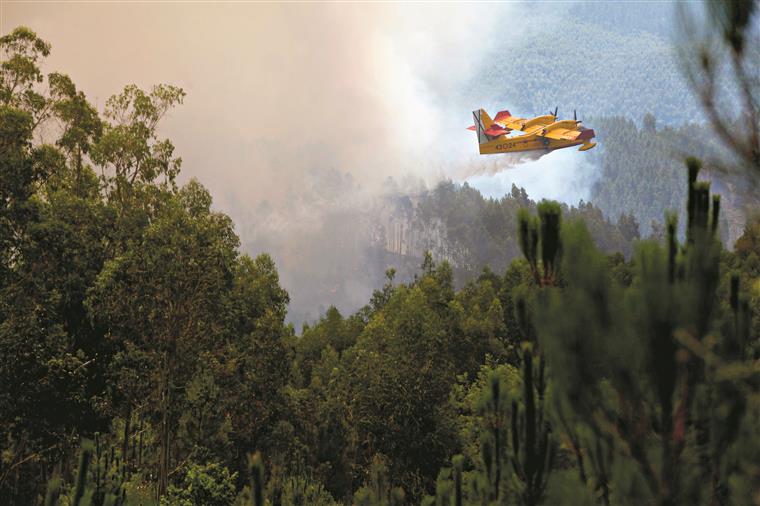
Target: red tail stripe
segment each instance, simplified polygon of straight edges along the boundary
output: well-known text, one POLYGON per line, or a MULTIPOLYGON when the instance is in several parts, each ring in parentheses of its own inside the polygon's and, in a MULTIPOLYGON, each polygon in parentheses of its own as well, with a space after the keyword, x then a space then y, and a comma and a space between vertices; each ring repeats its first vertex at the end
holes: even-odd
POLYGON ((499 121, 506 118, 511 117, 511 113, 507 110, 505 110, 497 113, 494 119, 494 121, 499 121))
POLYGON ((492 136, 496 136, 503 135, 509 133, 509 130, 493 126, 484 131, 486 134, 492 136))

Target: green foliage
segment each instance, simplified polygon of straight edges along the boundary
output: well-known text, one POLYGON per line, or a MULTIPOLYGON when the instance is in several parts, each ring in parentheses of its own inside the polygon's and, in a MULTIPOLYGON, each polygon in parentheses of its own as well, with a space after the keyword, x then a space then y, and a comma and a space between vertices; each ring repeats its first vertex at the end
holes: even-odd
POLYGON ((248 457, 248 463, 251 482, 250 486, 253 506, 263 506, 264 504, 263 496, 264 484, 264 468, 261 456, 258 452, 248 457))
MULTIPOLYGON (((753 353, 748 334, 751 310, 747 298, 740 294, 740 275, 720 275, 720 263, 734 258, 723 251, 716 237, 720 215, 720 200, 710 197, 708 185, 697 180, 700 162, 689 158, 686 243, 678 245, 675 218, 669 218, 666 247, 652 242, 640 243, 632 270, 598 252, 582 222, 571 221, 562 226, 555 253, 561 250, 562 288, 546 283, 536 292, 513 293, 519 328, 526 339, 535 328, 541 353, 527 351, 523 357, 522 402, 505 408, 503 383, 494 372, 483 387, 480 415, 486 424, 479 441, 481 466, 469 473, 471 486, 463 501, 502 501, 511 492, 519 503, 533 504, 571 492, 574 474, 579 486, 574 494, 604 504, 727 502, 753 503, 749 490, 758 490, 754 474, 744 465, 756 438, 751 437, 738 445, 744 427, 756 426, 752 378, 757 376, 744 360, 753 353), (511 434, 510 486, 500 485, 505 467, 501 440, 511 434), (550 441, 559 435, 562 442, 559 462, 553 460, 555 448, 550 441), (548 361, 550 386, 545 385, 542 356, 548 361), (503 425, 507 415, 511 420, 509 432, 503 425)), ((539 272, 540 219, 524 213, 521 217, 522 246, 533 272, 539 272)), ((434 501, 450 505, 453 487, 450 469, 440 472, 434 501)), ((740 245, 748 251, 755 247, 749 227, 740 245)), ((463 425, 465 435, 472 434, 472 422, 463 425)), ((462 390, 457 390, 455 405, 461 406, 462 390)))
MULTIPOLYGON (((686 42, 679 55, 689 84, 693 92, 700 100, 715 135, 735 155, 731 164, 721 163, 722 167, 750 185, 752 189, 757 185, 760 168, 760 129, 757 124, 760 111, 760 89, 757 85, 757 53, 754 49, 757 44, 758 33, 756 29, 759 9, 756 2, 741 0, 729 0, 722 2, 705 2, 706 16, 695 20, 690 10, 681 10, 682 34, 686 42)), ((741 189, 741 193, 751 196, 752 192, 741 189)))
POLYGON ((0 39, 5 58, 0 68, 0 346, 0 502, 14 504, 254 504, 480 505, 557 503, 572 498, 581 504, 757 504, 760 407, 756 361, 760 353, 760 224, 749 221, 732 254, 718 240, 724 213, 734 205, 710 195, 710 184, 699 180, 701 162, 689 158, 686 192, 680 189, 685 171, 664 161, 666 148, 689 132, 662 129, 651 115, 641 131, 619 119, 623 147, 599 153, 606 168, 597 189, 603 209, 620 218, 612 223, 591 203, 570 207, 551 202, 534 203, 518 188, 501 200, 485 199, 469 186, 444 183, 422 196, 410 215, 423 264, 399 283, 393 268, 365 307, 350 316, 333 307, 298 336, 284 323, 289 301, 270 255, 242 256, 230 218, 212 210, 211 194, 195 179, 180 188, 174 184, 180 165, 170 141, 158 138, 158 122, 185 97, 181 89, 163 84, 146 92, 132 85, 109 100, 102 118, 65 74, 48 75, 49 94, 37 90, 44 78, 38 67, 51 48, 30 30, 22 27, 0 39), (666 218, 661 241, 638 242, 638 222, 646 223, 663 201, 686 204, 680 238, 675 214, 666 218), (41 121, 52 114, 62 125, 54 144, 39 146, 31 141, 41 121), (611 167, 644 145, 658 160, 633 159, 622 190, 611 167), (617 189, 623 200, 642 201, 632 214, 615 212, 617 189))
POLYGON ((35 32, 27 27, 19 26, 10 33, 0 37, 0 50, 4 56, 0 66, 0 104, 23 110, 32 116, 35 126, 40 124, 46 118, 51 103, 46 97, 36 90, 37 85, 43 82, 44 78, 39 66, 41 60, 48 56, 51 49, 51 45, 37 36, 35 32))
POLYGON ((543 359, 536 355, 538 363, 534 371, 534 352, 531 345, 526 343, 523 350, 522 389, 521 406, 516 400, 512 401, 510 430, 512 442, 510 460, 518 482, 517 491, 520 503, 531 506, 541 503, 545 495, 548 481, 553 464, 555 450, 550 425, 545 414, 544 403, 546 388, 543 359))
POLYGON ((463 413, 462 436, 464 440, 474 442, 465 447, 465 455, 453 458, 453 473, 446 470, 439 474, 435 497, 439 504, 451 504, 451 500, 459 504, 539 504, 544 497, 553 466, 556 449, 544 403, 546 388, 543 365, 533 368, 534 352, 527 342, 521 355, 523 364, 520 372, 508 366, 484 368, 478 381, 473 384, 464 404, 469 404, 472 411, 463 413), (466 460, 474 464, 475 470, 468 473, 469 487, 464 487, 463 471, 466 460))
POLYGON ((501 379, 495 372, 490 372, 488 382, 482 392, 478 410, 483 426, 480 443, 481 451, 480 459, 482 463, 484 472, 480 482, 485 500, 489 503, 503 501, 507 490, 508 443, 510 406, 509 392, 505 389, 501 379))
MULTIPOLYGON (((422 252, 430 250, 435 258, 445 259, 452 265, 458 284, 477 276, 483 267, 487 266, 496 272, 503 272, 523 251, 524 247, 530 247, 530 237, 523 237, 523 216, 535 213, 541 204, 530 200, 524 190, 513 186, 510 193, 499 199, 486 199, 478 191, 467 184, 459 185, 448 181, 439 183, 434 189, 419 196, 419 202, 411 212, 410 227, 410 250, 422 252)), ((633 241, 638 238, 638 223, 644 223, 636 216, 630 216, 625 208, 602 214, 601 208, 593 204, 581 202, 576 207, 563 204, 548 204, 551 208, 544 211, 554 213, 560 212, 568 219, 581 218, 586 221, 595 240, 607 252, 621 252, 628 257, 633 252, 633 241), (614 217, 623 216, 617 222, 608 220, 604 215, 614 217)))
MULTIPOLYGON (((642 243, 637 251, 635 282, 625 290, 611 281, 601 254, 591 245, 586 231, 580 224, 564 229, 565 252, 563 266, 567 289, 545 294, 538 305, 537 330, 551 367, 558 406, 568 438, 577 446, 584 437, 591 448, 593 482, 604 502, 628 502, 635 490, 640 500, 664 504, 687 503, 722 494, 728 476, 722 476, 724 450, 708 451, 705 446, 722 440, 726 449, 738 434, 734 428, 720 435, 715 425, 710 429, 711 410, 705 407, 715 401, 726 409, 731 423, 739 424, 746 400, 736 390, 726 391, 717 397, 707 393, 728 387, 715 378, 701 348, 712 341, 719 348, 739 338, 736 326, 723 336, 719 330, 722 315, 716 295, 719 279, 720 246, 714 237, 718 210, 712 212, 708 186, 696 181, 699 163, 689 159, 687 244, 679 246, 675 237, 675 225, 671 222, 666 249, 654 243, 642 243), (700 464, 697 454, 713 460, 711 465, 700 464), (621 480, 621 471, 637 480, 621 480)), ((582 453, 577 451, 582 480, 585 476, 582 453)))
POLYGON ((73 483, 65 486, 59 478, 53 478, 48 483, 45 501, 45 506, 65 505, 70 506, 121 506, 126 504, 126 492, 124 485, 125 469, 116 461, 109 467, 110 461, 101 457, 100 448, 96 440, 95 444, 89 440, 83 440, 79 454, 79 464, 73 483))
POLYGON ((179 486, 170 486, 167 495, 161 498, 161 505, 172 506, 193 506, 201 504, 208 506, 229 506, 233 504, 236 496, 236 483, 237 473, 230 474, 229 470, 217 463, 212 463, 201 465, 193 463, 188 468, 179 486))
POLYGON ((370 478, 368 483, 357 491, 354 496, 354 503, 358 506, 399 506, 405 503, 405 494, 403 488, 391 487, 388 482, 387 468, 381 459, 375 458, 370 469, 370 478))
POLYGON ((156 85, 148 94, 134 85, 127 85, 121 94, 112 97, 106 102, 105 117, 111 121, 104 124, 103 134, 93 151, 93 160, 101 166, 114 168, 115 175, 111 183, 118 199, 125 198, 124 192, 128 191, 134 183, 150 183, 163 175, 165 183, 172 184, 178 172, 181 162, 180 158, 173 158, 174 147, 169 140, 158 140, 156 130, 159 122, 170 108, 181 103, 185 95, 182 89, 169 85, 156 85))
MULTIPOLYGON (((695 124, 687 124, 677 128, 667 127, 657 129, 639 128, 632 120, 621 117, 599 117, 592 121, 602 149, 591 153, 592 162, 600 167, 600 176, 592 188, 591 201, 603 211, 606 216, 616 217, 631 215, 641 226, 641 232, 646 236, 653 232, 652 223, 661 223, 663 211, 679 211, 680 222, 685 222, 683 203, 688 194, 683 183, 684 173, 682 161, 687 153, 710 160, 730 160, 731 156, 720 144, 714 135, 695 124)), ((742 183, 734 178, 719 171, 713 163, 702 174, 702 178, 712 182, 726 197, 724 213, 726 219, 723 231, 729 239, 733 240, 740 235, 744 222, 742 209, 748 200, 737 195, 742 183)), ((596 243, 606 251, 610 252, 600 241, 591 224, 587 222, 587 226, 592 233, 596 243)), ((629 231, 625 236, 633 237, 629 231)))
MULTIPOLYGON (((156 132, 162 116, 185 96, 179 88, 160 84, 147 93, 132 85, 108 101, 103 119, 65 74, 48 75, 49 94, 36 90, 43 79, 39 66, 51 47, 23 26, 2 38, 3 57, 0 114, 1 150, 0 213, 0 343, 2 347, 0 414, 0 495, 12 494, 12 503, 31 503, 44 492, 38 488, 55 469, 69 477, 79 436, 101 434, 100 443, 111 448, 109 456, 96 449, 91 468, 108 475, 117 457, 133 491, 141 495, 157 475, 159 492, 166 491, 171 476, 185 476, 185 464, 213 461, 238 472, 245 469, 245 460, 230 449, 264 444, 282 414, 275 409, 289 372, 283 340, 293 333, 283 324, 289 295, 280 287, 275 265, 266 254, 254 259, 240 255, 230 218, 211 211, 211 196, 194 180, 179 189, 173 184, 180 164, 169 141, 159 139, 156 132), (61 128, 53 145, 32 145, 32 134, 50 114, 59 119, 61 128)), ((97 485, 92 501, 103 502, 97 485)))
POLYGON ((417 286, 398 288, 386 306, 371 319, 357 341, 357 345, 346 354, 344 371, 350 382, 346 387, 350 395, 348 407, 360 441, 367 441, 361 451, 360 458, 366 467, 377 452, 390 458, 393 474, 411 494, 418 493, 432 482, 452 443, 451 424, 446 402, 452 365, 447 349, 451 342, 446 340, 441 320, 436 311, 444 311, 446 307, 437 305, 445 302, 439 299, 441 286, 435 281, 436 272, 422 278, 417 286))
POLYGON ((522 252, 529 264, 536 284, 540 286, 554 285, 558 272, 558 262, 561 249, 561 243, 559 231, 559 227, 561 216, 561 206, 555 202, 543 201, 537 207, 538 217, 533 217, 525 210, 521 210, 518 216, 518 233, 522 252))
POLYGON ((54 101, 52 108, 54 114, 62 121, 64 130, 57 141, 57 145, 64 149, 71 158, 76 172, 77 186, 79 186, 84 158, 90 151, 93 144, 98 141, 102 133, 103 125, 97 111, 87 100, 83 92, 77 91, 76 87, 69 77, 65 75, 54 73, 49 76, 51 95, 54 101))
POLYGON ((92 405, 88 402, 91 360, 83 349, 89 345, 90 333, 82 326, 76 298, 81 279, 88 279, 90 266, 97 265, 97 245, 89 250, 78 248, 89 242, 88 232, 98 228, 80 229, 77 222, 88 212, 63 212, 69 203, 79 211, 90 204, 56 195, 46 201, 40 188, 64 166, 62 156, 49 146, 32 146, 31 139, 43 110, 31 107, 32 87, 40 75, 37 60, 49 50, 29 29, 20 28, 2 39, 6 58, 1 67, 7 94, 0 109, 0 130, 4 133, 0 150, 0 337, 3 359, 0 365, 0 384, 4 385, 0 399, 0 441, 4 442, 0 466, 0 495, 10 479, 18 485, 19 498, 27 497, 39 483, 31 469, 39 463, 44 468, 60 458, 63 450, 78 445, 77 426, 91 428, 92 405))
POLYGON ((333 506, 337 505, 330 493, 323 487, 321 483, 317 483, 302 477, 289 477, 283 485, 281 500, 281 504, 285 505, 302 506, 333 506))

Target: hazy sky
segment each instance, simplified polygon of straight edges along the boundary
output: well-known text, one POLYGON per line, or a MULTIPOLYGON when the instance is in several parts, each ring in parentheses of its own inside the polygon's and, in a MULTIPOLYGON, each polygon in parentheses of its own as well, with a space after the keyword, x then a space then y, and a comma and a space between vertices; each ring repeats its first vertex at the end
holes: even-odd
MULTIPOLYGON (((331 252, 303 252, 316 246, 290 239, 319 229, 324 217, 338 210, 349 217, 352 205, 360 209, 389 176, 402 183, 423 181, 430 186, 440 179, 492 171, 502 160, 477 155, 475 135, 464 128, 471 123, 471 110, 486 105, 508 108, 511 104, 492 104, 489 97, 479 97, 466 87, 484 66, 482 60, 497 41, 520 40, 521 13, 517 4, 291 4, 167 2, 12 2, 0 2, 0 31, 6 33, 17 25, 28 25, 54 47, 42 70, 66 72, 100 110, 108 98, 132 82, 145 89, 158 82, 178 85, 188 93, 184 104, 171 112, 161 126, 161 134, 172 139, 183 162, 181 181, 197 176, 214 196, 215 207, 232 215, 246 250, 253 254, 266 250, 276 257, 286 287, 293 292, 300 281, 290 277, 296 267, 314 272, 331 252)), ((490 196, 509 191, 512 181, 524 185, 533 198, 552 197, 574 202, 587 196, 589 178, 594 177, 587 167, 576 170, 580 154, 568 150, 491 178, 470 179, 490 196)))
POLYGON ((220 207, 237 206, 237 200, 275 199, 297 188, 302 172, 317 166, 349 171, 359 180, 369 182, 412 172, 430 181, 447 170, 447 165, 474 151, 474 141, 463 128, 468 124, 472 105, 450 103, 459 86, 474 71, 499 19, 506 15, 508 7, 492 5, 309 4, 76 2, 56 3, 2 2, 2 32, 24 23, 54 45, 45 70, 67 72, 98 106, 129 82, 144 87, 163 82, 179 85, 187 91, 186 103, 171 113, 162 130, 173 139, 184 161, 184 176, 198 176, 213 191, 220 207))
POLYGON ((476 157, 474 135, 462 129, 470 123, 470 111, 484 103, 465 103, 459 98, 493 42, 503 37, 519 39, 521 15, 516 4, 283 4, 160 2, 2 2, 0 28, 4 33, 20 24, 29 25, 54 46, 45 70, 67 72, 98 106, 130 82, 146 88, 155 83, 177 84, 187 91, 186 103, 169 115, 161 130, 174 141, 184 161, 184 176, 197 176, 213 191, 218 206, 232 211, 266 197, 270 202, 297 190, 305 169, 332 168, 352 173, 359 182, 371 184, 391 176, 415 175, 431 182, 442 176, 457 176, 462 164, 494 163, 476 157))

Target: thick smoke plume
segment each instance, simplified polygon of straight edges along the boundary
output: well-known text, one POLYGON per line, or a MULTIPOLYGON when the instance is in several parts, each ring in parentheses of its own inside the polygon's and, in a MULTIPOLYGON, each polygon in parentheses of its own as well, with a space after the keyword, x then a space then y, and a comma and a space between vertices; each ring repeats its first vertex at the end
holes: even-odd
POLYGON ((291 292, 293 312, 312 318, 332 303, 351 310, 364 301, 377 283, 361 256, 373 234, 368 214, 390 183, 398 191, 417 192, 443 178, 462 180, 477 174, 495 174, 511 163, 505 158, 490 161, 473 155, 477 147, 473 134, 465 130, 474 108, 490 104, 470 86, 490 63, 484 60, 504 26, 510 26, 510 36, 519 39, 519 24, 513 5, 432 5, 181 3, 25 3, 0 5, 0 28, 4 34, 19 24, 29 25, 54 46, 44 70, 66 72, 101 109, 108 97, 130 82, 145 87, 164 81, 185 88, 187 101, 166 119, 162 133, 173 140, 184 161, 182 178, 198 177, 213 193, 216 207, 233 216, 245 249, 252 254, 270 252, 279 266, 283 284, 291 292))
POLYGON ((457 172, 459 179, 466 179, 475 176, 481 176, 485 175, 492 176, 507 170, 515 169, 523 164, 536 161, 549 153, 546 151, 528 151, 526 152, 518 152, 506 153, 492 156, 482 160, 475 159, 470 163, 463 164, 457 172))

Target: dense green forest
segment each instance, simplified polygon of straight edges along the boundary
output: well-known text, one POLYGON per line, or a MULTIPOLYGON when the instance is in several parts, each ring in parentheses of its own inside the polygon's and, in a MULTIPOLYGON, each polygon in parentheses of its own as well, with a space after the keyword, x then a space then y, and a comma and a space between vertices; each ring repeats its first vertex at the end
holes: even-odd
POLYGON ((196 180, 177 185, 181 164, 171 141, 158 135, 161 118, 185 99, 183 89, 161 84, 145 90, 130 84, 98 111, 67 75, 39 71, 52 47, 29 28, 19 27, 0 38, 4 55, 0 74, 0 504, 321 505, 760 504, 760 284, 760 221, 748 220, 733 252, 722 246, 723 202, 699 176, 702 164, 696 157, 669 167, 666 177, 682 215, 617 214, 610 195, 600 209, 588 203, 573 209, 547 200, 535 204, 518 188, 501 200, 488 200, 469 187, 444 183, 418 201, 413 221, 445 228, 451 251, 424 254, 413 275, 401 282, 392 268, 364 307, 346 316, 333 307, 299 333, 285 322, 288 300, 271 257, 243 255, 230 218, 213 210, 211 194, 196 180), (664 222, 661 237, 639 241, 638 215, 664 222), (56 132, 50 144, 36 140, 42 127, 56 132), (620 220, 604 220, 602 208, 620 220))
MULTIPOLYGON (((725 152, 714 130, 705 126, 699 99, 690 90, 675 43, 683 42, 679 11, 671 2, 633 2, 620 8, 603 2, 537 2, 523 9, 507 3, 494 10, 496 31, 485 29, 468 60, 473 69, 459 86, 440 86, 436 80, 428 82, 430 97, 457 118, 482 105, 492 112, 507 108, 519 115, 543 114, 558 105, 561 117, 571 117, 575 108, 587 126, 595 128, 600 146, 575 158, 589 162, 577 177, 567 176, 574 185, 583 188, 588 201, 615 226, 623 213, 635 217, 642 237, 664 235, 664 210, 678 211, 683 225, 682 201, 687 191, 679 174, 686 154, 703 157, 706 166, 699 177, 712 181, 714 190, 723 195, 721 236, 728 248, 742 233, 745 220, 744 198, 739 198, 741 186, 714 169, 712 155, 725 152)), ((269 252, 278 263, 282 282, 291 295, 287 320, 299 328, 304 321, 313 321, 333 303, 344 312, 353 312, 364 304, 375 287, 382 285, 386 268, 395 267, 397 281, 411 281, 426 249, 451 263, 457 289, 487 265, 498 272, 520 254, 514 240, 517 205, 505 186, 507 201, 489 204, 473 190, 437 189, 434 184, 409 184, 396 172, 398 186, 385 198, 369 204, 349 205, 361 185, 346 166, 314 169, 304 175, 303 186, 286 199, 294 209, 319 207, 319 222, 293 233, 270 226, 265 233, 260 223, 277 223, 277 212, 255 212, 244 200, 238 209, 225 207, 235 217, 244 252, 269 252), (448 201, 435 195, 457 195, 448 201)), ((621 244, 612 229, 608 239, 597 233, 608 225, 590 226, 595 240, 607 252, 621 251, 628 257, 633 248, 621 244)), ((564 197, 566 203, 575 206, 580 202, 564 197)), ((533 168, 528 164, 518 170, 526 173, 533 168)), ((567 166, 565 175, 575 170, 567 166)))
MULTIPOLYGON (((663 220, 662 209, 678 213, 682 223, 685 217, 683 204, 688 189, 683 184, 683 158, 689 154, 708 160, 726 160, 732 157, 715 134, 701 124, 687 123, 677 128, 659 125, 653 115, 647 114, 639 128, 631 119, 619 117, 593 119, 593 125, 599 132, 599 141, 603 147, 592 154, 591 160, 599 169, 600 175, 592 188, 590 200, 601 209, 606 216, 618 216, 628 212, 640 223, 642 236, 656 232, 653 227, 661 229, 663 220)), ((723 195, 721 234, 725 243, 730 246, 743 232, 747 205, 757 206, 757 200, 753 193, 747 191, 747 182, 709 164, 700 174, 700 179, 711 182, 714 188, 723 195)))
MULTIPOLYGON (((528 196, 524 189, 513 186, 511 192, 498 199, 485 197, 477 190, 465 183, 461 185, 450 181, 442 181, 429 191, 425 191, 412 198, 404 193, 385 197, 390 216, 405 225, 401 241, 389 242, 389 238, 383 237, 382 246, 386 251, 404 253, 401 257, 391 259, 401 263, 408 262, 403 256, 412 256, 414 264, 405 280, 412 277, 426 251, 433 253, 434 258, 447 260, 453 266, 457 287, 477 276, 485 265, 496 271, 504 271, 513 260, 521 255, 518 243, 518 216, 521 209, 535 210, 538 204, 528 196)), ((639 226, 634 216, 625 212, 619 212, 617 221, 610 221, 603 215, 602 210, 591 203, 580 202, 577 206, 561 205, 565 217, 584 219, 595 241, 603 251, 610 253, 620 252, 629 257, 633 250, 633 241, 640 238, 639 226)))
MULTIPOLYGON (((364 305, 374 289, 384 283, 386 269, 395 268, 397 281, 408 282, 414 278, 426 251, 430 251, 437 261, 445 260, 451 265, 456 289, 477 277, 484 267, 500 272, 521 255, 518 245, 516 225, 520 208, 535 209, 538 202, 529 198, 524 189, 513 187, 511 192, 499 198, 485 198, 476 188, 444 179, 433 187, 412 193, 391 185, 371 203, 360 207, 336 208, 324 213, 320 223, 306 233, 290 235, 275 248, 291 256, 287 281, 299 296, 291 299, 287 319, 299 329, 302 323, 315 321, 332 304, 344 311, 352 312, 364 305), (309 259, 315 256, 321 259, 317 273, 309 259)), ((614 221, 605 217, 600 208, 589 202, 580 202, 575 205, 562 205, 564 215, 573 218, 583 218, 596 242, 606 253, 622 253, 627 259, 632 254, 634 241, 640 237, 638 222, 632 214, 620 213, 614 221)), ((243 241, 242 250, 266 251, 267 241, 243 241)), ((636 171, 639 167, 633 164, 630 169, 636 171)))
MULTIPOLYGON (((328 309, 323 300, 329 296, 337 307, 355 309, 366 301, 351 292, 351 284, 360 279, 364 285, 375 287, 383 283, 385 269, 396 268, 396 280, 407 282, 413 279, 425 251, 431 251, 436 259, 445 259, 451 264, 457 289, 477 276, 484 266, 500 273, 521 254, 517 239, 518 211, 523 208, 535 209, 537 204, 523 189, 513 186, 511 192, 499 198, 487 198, 467 184, 442 181, 432 188, 410 192, 391 187, 383 197, 366 209, 327 217, 318 238, 297 238, 298 249, 314 248, 336 236, 355 247, 342 247, 344 254, 329 265, 322 265, 319 276, 309 273, 307 261, 298 276, 311 282, 299 284, 299 294, 311 296, 290 305, 289 320, 297 324, 317 318, 312 310, 321 306, 320 315, 328 309), (345 240, 346 235, 359 234, 366 230, 377 230, 368 240, 345 240), (338 234, 347 222, 355 224, 351 232, 338 234), (365 214, 365 220, 355 220, 357 212, 365 214)), ((562 206, 565 218, 583 218, 598 248, 607 253, 622 253, 627 259, 633 254, 633 242, 641 237, 664 237, 664 210, 676 212, 681 223, 685 222, 683 171, 683 157, 690 153, 706 160, 730 160, 730 154, 711 131, 702 125, 689 123, 677 128, 659 125, 655 116, 647 114, 640 128, 633 120, 620 117, 593 118, 589 121, 599 132, 600 147, 584 155, 599 173, 590 191, 590 201, 562 206)), ((710 181, 714 189, 723 195, 720 234, 723 242, 730 248, 743 231, 747 210, 758 203, 742 180, 707 162, 700 174, 700 180, 710 181)), ((685 232, 681 226, 679 237, 685 232)))

